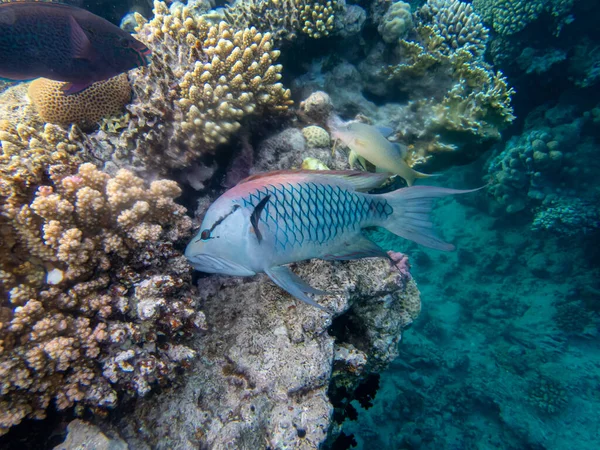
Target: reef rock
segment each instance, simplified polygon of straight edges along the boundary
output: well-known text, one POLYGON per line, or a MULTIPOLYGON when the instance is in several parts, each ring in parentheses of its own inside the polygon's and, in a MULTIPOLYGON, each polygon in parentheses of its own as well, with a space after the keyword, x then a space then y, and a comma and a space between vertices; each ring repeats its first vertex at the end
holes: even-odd
POLYGON ((342 263, 317 260, 297 265, 297 274, 317 287, 335 293, 318 299, 320 303, 335 314, 299 303, 262 276, 251 278, 213 277, 201 279, 199 285, 209 329, 205 336, 198 336, 193 347, 198 354, 182 386, 144 400, 138 400, 132 413, 124 416, 118 426, 131 449, 204 448, 317 448, 326 439, 332 420, 333 406, 327 390, 356 385, 372 371, 381 370, 397 356, 397 346, 402 332, 420 312, 419 291, 407 271, 404 257, 390 252, 394 265, 384 259, 367 259, 342 263))

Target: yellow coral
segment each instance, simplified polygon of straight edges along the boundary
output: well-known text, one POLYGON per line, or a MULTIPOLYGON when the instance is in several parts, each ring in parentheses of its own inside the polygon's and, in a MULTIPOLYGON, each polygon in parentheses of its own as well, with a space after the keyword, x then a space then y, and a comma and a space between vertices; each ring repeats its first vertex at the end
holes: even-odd
POLYGON ((309 126, 302 129, 302 133, 306 141, 309 148, 330 148, 330 137, 328 132, 324 129, 320 127, 312 125, 314 126, 309 126))
POLYGON ((337 2, 333 1, 328 1, 324 4, 318 3, 319 2, 305 4, 300 10, 300 22, 302 25, 302 32, 315 39, 327 36, 334 30, 335 11, 338 6, 337 2))
MULTIPOLYGON (((0 310, 0 435, 26 417, 43 418, 48 404, 54 399, 59 410, 79 401, 107 407, 116 403, 116 393, 98 368, 97 357, 109 336, 104 322, 119 304, 121 296, 128 290, 121 284, 128 275, 126 270, 107 272, 116 264, 122 266, 125 257, 137 249, 150 247, 168 234, 173 241, 189 230, 190 220, 172 199, 181 192, 174 182, 159 179, 148 186, 129 171, 121 171, 113 178, 90 164, 81 164, 84 153, 74 130, 68 131, 54 125, 40 126, 36 121, 15 125, 14 121, 0 121, 0 209, 0 290, 3 300, 0 310), (130 214, 129 220, 119 221, 120 217, 130 214)), ((131 332, 141 333, 139 325, 127 324, 131 332)))
POLYGON ((520 32, 528 25, 537 19, 542 13, 547 12, 557 23, 556 35, 564 24, 569 20, 568 15, 573 5, 573 0, 555 0, 551 1, 537 0, 473 0, 473 7, 477 13, 481 15, 484 21, 490 24, 496 32, 502 35, 511 35, 520 32))
POLYGON ((237 29, 224 22, 214 25, 203 17, 197 17, 189 7, 169 9, 164 2, 155 2, 154 18, 147 22, 138 14, 138 38, 153 50, 153 64, 131 75, 137 100, 130 106, 130 122, 127 128, 103 126, 103 144, 113 143, 116 159, 128 158, 118 153, 130 151, 154 167, 185 167, 204 153, 213 152, 219 144, 226 143, 241 126, 242 120, 250 115, 268 112, 285 112, 292 103, 291 92, 280 83, 282 66, 275 63, 281 53, 274 48, 273 38, 270 33, 260 33, 255 28, 237 29))
POLYGON ((336 15, 343 7, 341 3, 336 0, 322 1, 296 0, 240 0, 225 10, 225 16, 228 22, 237 27, 255 27, 263 32, 270 32, 276 41, 284 39, 293 40, 302 32, 315 39, 328 36, 334 29, 336 15))
POLYGON ((31 82, 29 88, 29 95, 40 116, 45 122, 64 125, 76 124, 82 127, 88 127, 96 123, 104 117, 115 115, 122 111, 124 107, 131 99, 131 88, 126 73, 121 75, 102 81, 93 84, 86 89, 76 94, 66 95, 62 89, 65 83, 39 78, 31 82))

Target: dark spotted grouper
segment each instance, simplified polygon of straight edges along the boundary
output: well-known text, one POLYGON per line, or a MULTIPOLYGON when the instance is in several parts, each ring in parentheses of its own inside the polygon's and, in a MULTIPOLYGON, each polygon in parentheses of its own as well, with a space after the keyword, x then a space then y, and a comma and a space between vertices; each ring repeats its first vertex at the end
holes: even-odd
POLYGON ((107 79, 134 68, 147 64, 147 56, 150 52, 146 46, 121 29, 106 20, 80 8, 54 2, 14 1, 4 2, 0 0, 0 77, 12 80, 28 80, 40 77, 71 83, 64 88, 66 93, 71 94, 81 91, 94 82, 107 79))
POLYGON ((473 192, 429 186, 408 187, 384 194, 369 194, 361 192, 379 187, 392 174, 349 171, 280 171, 250 177, 226 192, 211 205, 204 218, 200 231, 188 245, 185 254, 195 269, 205 272, 241 276, 250 276, 263 271, 279 286, 300 300, 319 307, 306 293, 324 294, 310 286, 290 271, 284 264, 316 258, 331 260, 346 260, 370 257, 388 257, 383 250, 363 235, 362 231, 365 227, 380 226, 402 237, 435 249, 450 250, 454 247, 440 240, 434 233, 428 216, 434 198, 460 193, 473 192))

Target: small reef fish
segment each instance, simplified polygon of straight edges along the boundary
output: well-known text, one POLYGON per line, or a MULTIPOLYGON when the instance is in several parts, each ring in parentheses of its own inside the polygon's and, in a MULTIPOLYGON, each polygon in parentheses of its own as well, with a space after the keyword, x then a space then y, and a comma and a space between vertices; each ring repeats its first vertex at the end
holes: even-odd
POLYGON ((378 171, 389 172, 398 175, 407 181, 408 186, 413 186, 415 178, 425 178, 433 176, 415 171, 405 161, 406 148, 399 144, 390 142, 386 137, 392 133, 391 129, 383 127, 378 127, 355 121, 344 123, 339 118, 335 117, 330 120, 328 124, 333 138, 339 140, 350 149, 349 161, 351 169, 357 159, 361 158, 368 161, 376 167, 378 171))
POLYGON ((291 271, 285 264, 316 258, 328 260, 347 260, 371 257, 388 257, 386 253, 361 232, 365 227, 380 226, 399 236, 429 247, 444 250, 452 250, 453 246, 440 240, 434 232, 428 216, 434 198, 454 194, 472 192, 431 186, 419 186, 403 188, 384 194, 369 194, 364 192, 381 186, 391 174, 356 171, 317 171, 299 170, 273 172, 252 176, 224 193, 208 209, 199 232, 186 247, 185 255, 195 269, 203 272, 237 276, 251 276, 264 271, 280 287, 298 299, 315 306, 321 307, 306 294, 326 294, 309 285, 291 271))
POLYGON ((92 83, 110 78, 134 68, 146 65, 150 51, 146 46, 112 23, 85 10, 69 5, 45 1, 22 1, 18 0, 5 2, 0 0, 0 77, 11 80, 29 80, 41 77, 69 83, 63 88, 68 95, 82 91, 92 83))

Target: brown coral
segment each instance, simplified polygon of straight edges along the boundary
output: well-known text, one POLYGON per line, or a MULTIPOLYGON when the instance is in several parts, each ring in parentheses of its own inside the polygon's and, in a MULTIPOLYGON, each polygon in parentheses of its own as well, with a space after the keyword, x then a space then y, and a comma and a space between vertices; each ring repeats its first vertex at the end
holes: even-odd
POLYGON ((39 78, 31 82, 29 86, 29 95, 40 116, 45 122, 64 125, 75 124, 85 128, 97 123, 100 119, 120 113, 131 98, 131 88, 126 73, 121 75, 102 81, 93 84, 86 89, 76 94, 66 95, 62 89, 65 83, 39 78))
POLYGON ((166 381, 193 353, 174 338, 158 348, 155 344, 159 330, 167 336, 202 326, 202 315, 195 310, 189 286, 190 269, 182 255, 173 248, 173 242, 187 233, 190 225, 184 209, 172 200, 181 192, 174 182, 159 179, 149 185, 124 169, 111 178, 91 164, 81 164, 84 153, 75 134, 49 124, 42 128, 3 121, 0 125, 0 209, 0 292, 3 298, 0 309, 0 435, 26 417, 43 418, 51 400, 61 410, 78 402, 96 408, 105 408, 116 404, 117 390, 126 389, 133 393, 146 394, 152 383, 166 381), (155 315, 141 314, 149 308, 156 310, 155 315))
POLYGON ((160 170, 170 167, 185 167, 204 154, 214 152, 218 145, 226 143, 239 130, 243 120, 257 114, 285 112, 292 103, 291 92, 280 83, 282 66, 275 63, 280 54, 274 47, 272 34, 259 32, 254 28, 235 28, 224 22, 214 25, 203 17, 197 17, 189 7, 172 7, 170 11, 164 2, 155 2, 155 17, 148 23, 138 14, 138 38, 153 50, 153 64, 131 75, 136 99, 128 108, 130 114, 122 121, 105 123, 98 136, 102 147, 112 146, 112 160, 122 166, 123 161, 142 166, 148 165, 160 170))

